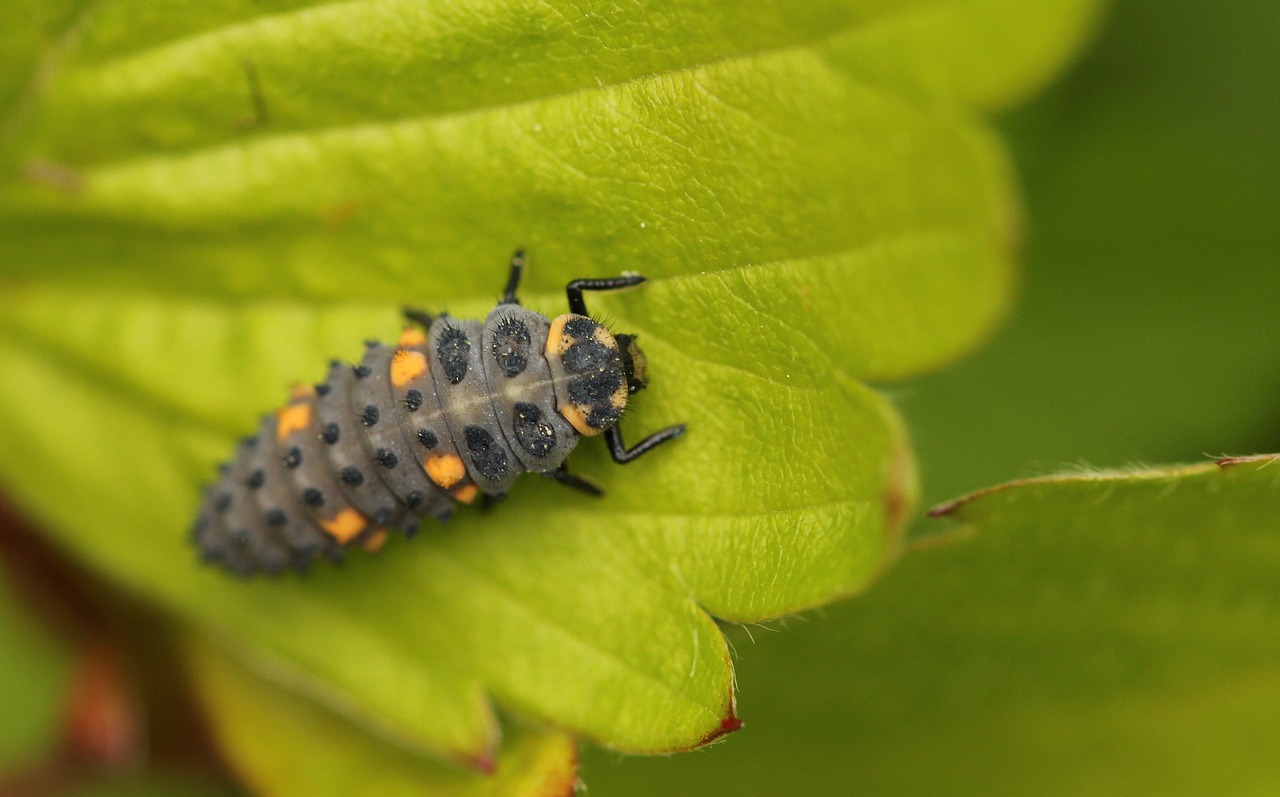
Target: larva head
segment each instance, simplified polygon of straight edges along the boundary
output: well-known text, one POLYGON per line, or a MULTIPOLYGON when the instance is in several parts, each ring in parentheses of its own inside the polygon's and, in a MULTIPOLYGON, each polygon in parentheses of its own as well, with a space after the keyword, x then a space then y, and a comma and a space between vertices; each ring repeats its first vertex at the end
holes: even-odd
POLYGON ((630 394, 634 394, 644 389, 648 385, 647 370, 647 359, 636 341, 638 336, 620 333, 614 336, 618 344, 621 363, 624 375, 630 394))

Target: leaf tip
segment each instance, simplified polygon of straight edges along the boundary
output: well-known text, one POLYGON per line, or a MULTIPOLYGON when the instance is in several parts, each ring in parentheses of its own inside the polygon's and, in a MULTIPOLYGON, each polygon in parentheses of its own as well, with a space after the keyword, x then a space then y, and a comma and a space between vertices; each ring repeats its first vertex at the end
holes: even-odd
POLYGON ((891 539, 899 539, 907 526, 918 499, 918 482, 913 455, 909 445, 903 438, 895 448, 890 459, 888 475, 883 492, 883 506, 885 527, 891 539))
POLYGON ((497 758, 495 752, 491 747, 465 759, 470 768, 483 775, 489 776, 495 774, 497 767, 497 758))
POLYGON ((742 728, 745 723, 735 715, 731 707, 727 716, 723 718, 719 726, 713 730, 709 734, 699 741, 697 746, 700 747, 715 741, 729 734, 742 728))

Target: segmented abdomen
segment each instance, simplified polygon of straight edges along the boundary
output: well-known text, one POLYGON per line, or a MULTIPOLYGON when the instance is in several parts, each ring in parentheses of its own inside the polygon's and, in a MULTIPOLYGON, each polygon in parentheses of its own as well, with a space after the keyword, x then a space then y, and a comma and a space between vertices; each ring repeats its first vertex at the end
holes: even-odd
POLYGON ((565 315, 555 321, 516 305, 499 305, 484 322, 438 317, 426 334, 408 329, 394 348, 370 342, 358 366, 334 361, 324 382, 296 393, 290 404, 263 419, 257 435, 244 441, 218 483, 208 490, 193 533, 204 557, 240 574, 293 567, 304 569, 318 554, 340 559, 346 545, 357 543, 376 549, 389 529, 412 534, 424 518, 447 519, 458 500, 469 504, 479 494, 504 495, 519 474, 554 471, 575 447, 581 433, 595 433, 594 415, 607 413, 611 422, 625 402, 614 395, 621 380, 614 340, 593 320, 565 315))

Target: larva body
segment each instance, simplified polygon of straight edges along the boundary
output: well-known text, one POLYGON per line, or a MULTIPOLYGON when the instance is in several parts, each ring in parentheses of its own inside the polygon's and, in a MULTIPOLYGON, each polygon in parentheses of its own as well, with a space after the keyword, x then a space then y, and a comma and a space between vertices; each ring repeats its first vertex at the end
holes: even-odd
POLYGON ((623 288, 644 281, 637 276, 571 282, 567 290, 573 312, 551 319, 520 306, 515 296, 524 263, 517 253, 503 300, 483 322, 407 313, 426 329, 407 328, 395 346, 369 342, 359 365, 332 362, 326 379, 311 389, 296 391, 290 404, 263 419, 256 435, 243 441, 218 483, 208 490, 193 533, 203 557, 239 574, 307 567, 319 554, 337 559, 352 542, 376 549, 389 529, 412 534, 424 518, 448 519, 458 502, 471 503, 479 494, 501 498, 523 472, 541 473, 585 492, 600 494, 592 484, 568 473, 563 462, 584 435, 606 433, 615 461, 626 462, 684 431, 684 426, 667 428, 627 450, 616 424, 631 395, 645 386, 645 361, 632 336, 616 335, 586 315, 581 291, 623 288))

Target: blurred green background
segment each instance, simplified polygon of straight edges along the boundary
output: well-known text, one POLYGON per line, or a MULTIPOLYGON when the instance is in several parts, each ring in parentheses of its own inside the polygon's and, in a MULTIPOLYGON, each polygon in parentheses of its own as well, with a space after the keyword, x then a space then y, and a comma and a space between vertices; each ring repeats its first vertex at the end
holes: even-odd
MULTIPOLYGON (((1196 460, 1208 455, 1280 450, 1280 46, 1280 5, 1267 0, 1203 4, 1182 0, 1119 0, 1100 34, 1076 66, 1045 95, 1003 121, 1026 191, 1026 266, 1021 301, 1008 325, 988 347, 957 367, 922 380, 887 387, 911 422, 928 504, 999 481, 1081 465, 1100 467, 1196 460)), ((1081 692, 1095 701, 1057 727, 1050 687, 1060 662, 1024 655, 1040 643, 1022 627, 988 630, 1009 637, 1008 646, 976 651, 921 623, 878 624, 877 605, 908 598, 896 570, 871 595, 765 629, 727 629, 736 648, 743 730, 707 750, 666 758, 628 758, 587 747, 581 773, 592 795, 700 794, 726 792, 745 795, 933 793, 1270 793, 1280 777, 1271 749, 1274 727, 1265 711, 1252 726, 1232 715, 1234 735, 1187 724, 1154 736, 1139 718, 1125 734, 1130 667, 1080 669, 1081 692), (934 657, 928 678, 878 681, 900 655, 902 672, 912 672, 910 655, 934 657), (977 671, 1004 695, 961 689, 977 671), (1027 712, 1010 719, 1009 705, 1027 712)), ((0 602, 0 673, 13 700, 0 733, 0 763, 8 765, 37 755, 30 747, 50 741, 60 703, 54 684, 69 668, 64 650, 41 636, 6 598, 0 602)), ((927 617, 931 597, 917 594, 922 609, 899 617, 927 617)), ((1266 685, 1280 680, 1266 668, 1255 675, 1266 685)), ((1218 696, 1224 702, 1259 693, 1236 691, 1218 696)))
MULTIPOLYGON (((1005 480, 1074 468, 1198 461, 1209 455, 1280 450, 1280 51, 1280 5, 1264 0, 1204 4, 1182 0, 1120 0, 1080 62, 1044 95, 1003 120, 1025 189, 1027 221, 1024 284, 1015 315, 989 346, 955 368, 889 389, 908 417, 920 459, 926 505, 1005 480)), ((1227 728, 1198 727, 1190 710, 1184 724, 1153 732, 1137 718, 1127 740, 1123 728, 1134 709, 1123 692, 1141 664, 1078 672, 1082 695, 1116 693, 1071 717, 1054 715, 1045 685, 1058 663, 1034 658, 1025 628, 996 628, 1010 643, 979 653, 931 627, 878 625, 878 604, 893 600, 912 576, 891 572, 871 594, 780 625, 786 631, 732 629, 744 729, 718 746, 670 759, 625 759, 597 748, 584 753, 583 777, 593 795, 708 794, 1032 794, 1275 793, 1280 776, 1274 761, 1276 726, 1263 716, 1252 725, 1228 711, 1227 728), (1009 716, 972 695, 972 725, 953 728, 958 686, 980 669, 1031 717, 990 727, 1009 716), (872 681, 894 665, 873 659, 907 651, 948 662, 916 684, 872 681), (1055 720, 1097 728, 1092 740, 1055 727, 1055 720)), ((1228 703, 1255 693, 1227 688, 1200 698, 1228 703)), ((1274 685, 1280 673, 1263 669, 1256 678, 1274 685)))

